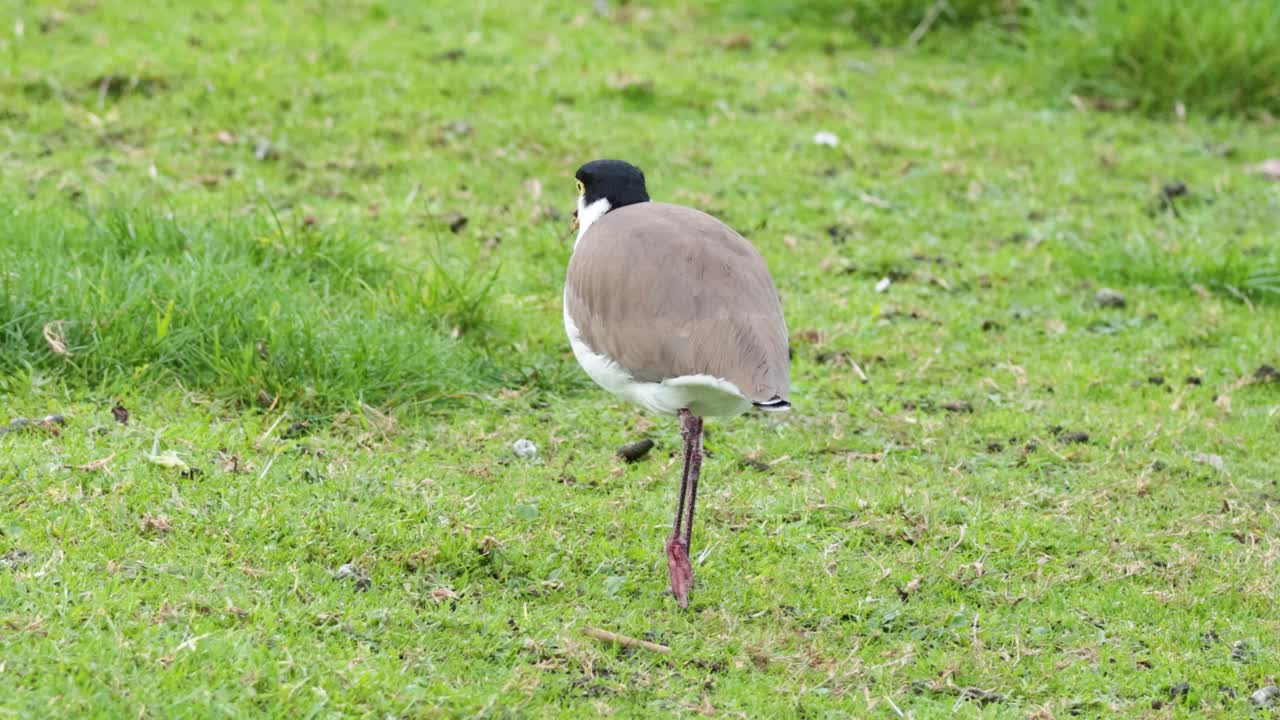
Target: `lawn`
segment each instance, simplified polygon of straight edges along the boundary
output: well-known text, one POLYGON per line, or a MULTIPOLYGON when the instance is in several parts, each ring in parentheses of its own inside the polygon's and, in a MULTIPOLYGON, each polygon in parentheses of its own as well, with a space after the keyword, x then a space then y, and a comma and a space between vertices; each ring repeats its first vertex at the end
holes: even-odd
POLYGON ((1250 698, 1280 675, 1280 471, 1280 187, 1255 168, 1280 152, 1269 112, 1116 110, 1014 52, 1002 28, 936 23, 916 46, 869 40, 817 2, 790 15, 745 3, 161 3, 6 4, 0 17, 0 717, 656 717, 1271 717, 1250 698), (793 412, 711 423, 693 549, 697 582, 685 612, 667 595, 664 544, 675 500, 680 444, 675 420, 645 416, 593 386, 575 364, 560 323, 577 165, 597 157, 623 157, 644 168, 653 198, 707 209, 749 237, 769 260, 793 336, 793 412), (615 646, 585 634, 589 626, 666 645, 670 654, 615 646), (637 463, 620 460, 617 447, 649 436, 657 447, 637 463), (538 446, 533 458, 512 451, 521 438, 538 446))

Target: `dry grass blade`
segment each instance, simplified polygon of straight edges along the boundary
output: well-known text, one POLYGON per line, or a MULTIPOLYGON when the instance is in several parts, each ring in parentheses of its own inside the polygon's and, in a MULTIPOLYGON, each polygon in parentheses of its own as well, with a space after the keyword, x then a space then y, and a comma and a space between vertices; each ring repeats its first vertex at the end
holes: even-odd
POLYGON ((668 655, 671 651, 670 647, 656 643, 618 634, 590 626, 584 626, 584 634, 595 639, 627 647, 642 649, 668 655))
POLYGON ((106 457, 98 459, 82 465, 77 465, 73 466, 69 465, 67 467, 85 472, 97 472, 106 469, 109 464, 114 460, 117 454, 113 453, 106 457))
POLYGON ((63 326, 66 321, 62 320, 56 320, 48 323, 43 326, 42 333, 45 340, 54 354, 66 357, 71 357, 72 355, 66 344, 63 326))

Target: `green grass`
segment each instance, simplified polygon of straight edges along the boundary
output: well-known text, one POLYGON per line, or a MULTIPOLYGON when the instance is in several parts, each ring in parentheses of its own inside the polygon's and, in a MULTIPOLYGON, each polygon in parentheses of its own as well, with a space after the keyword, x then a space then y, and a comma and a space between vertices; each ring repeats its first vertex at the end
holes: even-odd
POLYGON ((971 62, 978 56, 999 57, 1018 67, 1038 96, 1051 102, 1082 104, 1109 110, 1132 110, 1170 120, 1180 112, 1210 117, 1235 116, 1273 119, 1280 111, 1280 15, 1269 0, 1242 0, 1225 4, 1209 0, 1170 2, 1163 0, 782 0, 765 4, 746 0, 722 0, 714 5, 736 18, 748 18, 777 27, 799 26, 809 34, 820 27, 829 33, 820 43, 829 50, 854 41, 879 46, 928 49, 971 62))
POLYGON ((1203 0, 1184 2, 1135 2, 1128 0, 1082 0, 1077 3, 1049 2, 1036 6, 1040 11, 1029 33, 1033 56, 1042 62, 1051 79, 1073 93, 1093 101, 1137 109, 1168 119, 1180 103, 1190 112, 1204 115, 1280 113, 1280 15, 1267 0, 1245 0, 1224 4, 1203 0))
POLYGON ((325 412, 356 402, 426 401, 495 387, 500 373, 473 348, 454 342, 449 336, 471 330, 481 321, 491 283, 473 269, 447 269, 442 262, 415 268, 399 262, 367 240, 335 230, 284 227, 278 220, 185 222, 142 213, 117 212, 72 223, 54 211, 17 209, 0 214, 0 266, 22 269, 0 275, 0 375, 27 378, 40 375, 110 391, 179 382, 189 389, 272 406, 281 401, 325 412))
POLYGON ((569 3, 226 5, 197 10, 162 4, 8 8, 0 56, 0 422, 62 413, 66 426, 0 433, 0 717, 579 716, 900 717, 1266 717, 1246 697, 1276 679, 1276 442, 1280 387, 1258 368, 1280 365, 1280 308, 1274 287, 1280 187, 1247 170, 1274 153, 1274 127, 1191 112, 1185 123, 1075 110, 1038 90, 1042 74, 990 47, 961 58, 966 36, 930 33, 938 53, 872 48, 840 26, 675 3, 617 5, 609 16, 569 3), (600 156, 626 157, 644 167, 654 198, 707 208, 747 234, 771 263, 794 335, 793 414, 712 423, 695 539, 697 586, 683 614, 666 595, 662 553, 678 469, 674 423, 641 415, 588 384, 562 338, 559 302, 576 165, 600 156), (670 657, 606 647, 582 634, 587 624, 671 645, 670 657), (648 459, 626 466, 613 448, 646 435, 659 443, 648 459), (70 356, 55 354, 41 331, 57 319, 70 356), (1104 285, 1125 293, 1124 307, 1101 307, 1093 296, 1104 285), (510 448, 521 437, 540 446, 538 460, 518 460, 510 448), (993 703, 964 699, 966 687, 999 694, 993 703), (812 143, 821 129, 840 137, 835 149, 812 143), (1161 188, 1185 184, 1169 209, 1161 188))

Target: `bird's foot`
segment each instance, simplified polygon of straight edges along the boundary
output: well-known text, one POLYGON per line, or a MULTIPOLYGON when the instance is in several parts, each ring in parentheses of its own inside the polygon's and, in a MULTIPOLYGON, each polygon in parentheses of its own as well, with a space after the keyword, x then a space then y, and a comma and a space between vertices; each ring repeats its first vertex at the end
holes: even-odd
POLYGON ((688 554, 688 547, 682 539, 672 537, 667 541, 666 548, 670 581, 670 588, 682 610, 688 607, 688 593, 693 583, 693 573, 688 554))

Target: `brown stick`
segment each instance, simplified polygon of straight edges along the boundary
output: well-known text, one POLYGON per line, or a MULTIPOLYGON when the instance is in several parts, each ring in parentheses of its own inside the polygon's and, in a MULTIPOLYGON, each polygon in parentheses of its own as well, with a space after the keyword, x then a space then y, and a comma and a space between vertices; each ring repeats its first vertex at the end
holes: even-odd
POLYGON ((626 647, 638 648, 662 654, 669 654, 672 650, 667 646, 615 633, 589 626, 584 626, 584 634, 600 641, 614 643, 626 647))

